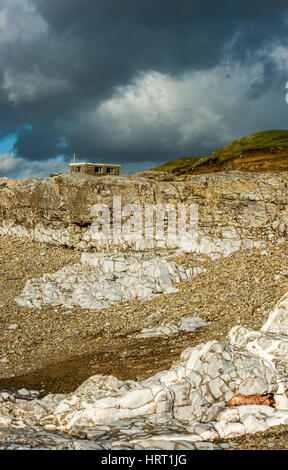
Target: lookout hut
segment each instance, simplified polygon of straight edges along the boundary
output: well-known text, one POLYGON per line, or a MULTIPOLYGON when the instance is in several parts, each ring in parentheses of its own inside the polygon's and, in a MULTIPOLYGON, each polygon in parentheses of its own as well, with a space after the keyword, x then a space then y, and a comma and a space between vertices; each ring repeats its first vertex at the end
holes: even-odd
POLYGON ((79 173, 97 176, 112 175, 119 175, 120 171, 120 165, 110 164, 93 163, 83 162, 82 163, 76 162, 72 162, 74 163, 70 163, 70 172, 73 173, 79 173))

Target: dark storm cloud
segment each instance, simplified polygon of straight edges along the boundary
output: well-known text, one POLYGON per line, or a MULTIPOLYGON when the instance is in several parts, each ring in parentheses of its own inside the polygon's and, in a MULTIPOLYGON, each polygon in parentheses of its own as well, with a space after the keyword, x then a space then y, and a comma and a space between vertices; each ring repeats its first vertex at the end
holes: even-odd
POLYGON ((287 8, 287 2, 279 0, 271 5, 271 1, 252 1, 233 2, 229 0, 217 2, 193 0, 138 0, 86 0, 82 1, 74 0, 41 0, 37 3, 43 16, 48 22, 53 32, 79 38, 81 51, 96 65, 99 58, 104 61, 104 68, 109 67, 116 72, 115 80, 119 78, 115 66, 120 68, 119 73, 120 80, 122 69, 126 70, 127 76, 140 68, 155 68, 162 71, 174 72, 193 67, 213 65, 219 58, 223 45, 239 30, 242 34, 238 46, 238 53, 245 51, 247 46, 255 46, 257 42, 267 39, 275 34, 281 37, 285 29, 280 17, 287 8))
MULTIPOLYGON (((168 128, 166 114, 151 103, 154 126, 143 120, 141 113, 141 103, 135 107, 125 90, 125 86, 132 86, 136 97, 143 92, 142 77, 152 71, 175 78, 179 97, 181 89, 177 80, 186 73, 191 73, 191 86, 200 86, 199 78, 192 73, 214 70, 217 82, 226 79, 219 68, 228 60, 252 65, 257 59, 256 51, 268 49, 271 44, 282 44, 287 34, 287 3, 283 1, 262 1, 222 2, 182 0, 40 0, 0 0, 0 8, 10 16, 0 40, 1 63, 0 78, 2 85, 0 92, 0 137, 21 128, 14 150, 18 157, 34 160, 46 159, 62 153, 68 156, 76 150, 79 155, 96 159, 108 158, 113 161, 162 160, 175 156, 175 152, 204 153, 213 142, 203 144, 204 133, 198 131, 200 125, 217 126, 217 114, 225 112, 225 105, 214 103, 212 111, 205 109, 201 123, 195 121, 195 129, 188 129, 183 113, 177 112, 177 118, 168 128), (111 102, 116 95, 117 101, 101 109, 102 103, 111 102), (118 108, 119 100, 123 102, 123 111, 118 108), (182 131, 171 130, 173 125, 182 131), (211 112, 214 118, 209 124, 211 112), (126 120, 125 126, 118 120, 126 120), (174 150, 171 135, 175 140, 174 150), (95 111, 100 105, 100 113, 95 111), (28 123, 32 128, 24 128, 28 123)), ((274 76, 277 65, 267 54, 259 59, 264 68, 263 75, 257 70, 257 79, 245 93, 250 99, 259 98, 281 82, 280 75, 274 76)), ((255 114, 255 128, 262 126, 262 117, 255 114)), ((170 103, 167 110, 172 114, 174 108, 170 103)), ((203 100, 209 91, 209 87, 203 91, 203 100)), ((222 139, 230 137, 228 130, 222 139)), ((184 105, 182 97, 177 105, 184 105)), ((202 107, 199 102, 195 112, 202 107)), ((212 87, 214 78, 211 73, 212 87)))

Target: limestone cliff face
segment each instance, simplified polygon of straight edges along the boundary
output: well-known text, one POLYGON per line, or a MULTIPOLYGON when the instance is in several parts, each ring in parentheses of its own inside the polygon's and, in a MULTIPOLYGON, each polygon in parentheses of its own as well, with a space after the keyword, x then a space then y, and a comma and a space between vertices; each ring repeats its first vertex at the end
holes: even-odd
MULTIPOLYGON (((62 244, 84 250, 92 248, 101 249, 112 245, 104 240, 96 240, 91 237, 91 226, 93 219, 90 210, 96 204, 104 204, 113 209, 113 196, 121 196, 122 207, 128 203, 147 204, 197 204, 199 213, 199 239, 197 245, 189 246, 184 242, 178 246, 189 251, 195 250, 204 253, 227 253, 242 247, 251 247, 266 241, 283 241, 287 239, 288 208, 288 172, 259 174, 235 172, 221 172, 214 174, 189 176, 184 179, 156 174, 152 179, 150 174, 127 176, 108 176, 101 178, 76 174, 65 174, 49 179, 26 179, 17 181, 4 178, 0 179, 0 234, 10 234, 27 237, 49 243, 62 244)), ((131 245, 133 249, 142 250, 154 248, 178 248, 171 240, 168 244, 155 240, 143 240, 131 245)))

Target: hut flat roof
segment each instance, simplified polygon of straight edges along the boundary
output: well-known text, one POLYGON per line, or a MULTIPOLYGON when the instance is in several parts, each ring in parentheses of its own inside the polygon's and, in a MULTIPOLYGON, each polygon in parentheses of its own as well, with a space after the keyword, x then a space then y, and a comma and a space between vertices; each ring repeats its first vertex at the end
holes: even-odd
POLYGON ((118 164, 106 163, 100 163, 84 162, 74 162, 69 164, 71 165, 69 166, 77 165, 75 166, 84 165, 89 165, 98 166, 96 165, 103 166, 118 167, 122 166, 118 164))

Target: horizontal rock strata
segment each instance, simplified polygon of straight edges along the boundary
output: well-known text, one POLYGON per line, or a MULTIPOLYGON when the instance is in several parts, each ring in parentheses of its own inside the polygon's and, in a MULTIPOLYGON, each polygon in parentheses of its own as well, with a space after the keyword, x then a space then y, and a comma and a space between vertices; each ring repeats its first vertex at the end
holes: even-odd
POLYGON ((177 178, 167 181, 159 181, 139 176, 127 177, 123 176, 96 178, 87 175, 65 174, 49 179, 27 179, 16 181, 5 178, 0 179, 0 234, 7 234, 30 238, 42 242, 65 245, 82 250, 94 249, 99 250, 115 248, 142 251, 157 248, 180 249, 218 256, 222 254, 226 255, 240 248, 249 248, 262 246, 265 241, 283 241, 287 239, 287 172, 261 174, 229 172, 229 185, 226 172, 209 175, 195 175, 181 181, 177 178), (199 236, 196 244, 189 231, 177 238, 166 235, 163 240, 156 237, 124 239, 121 233, 111 240, 98 234, 93 229, 93 210, 91 216, 91 208, 96 204, 105 204, 112 212, 114 196, 121 196, 122 207, 127 204, 139 204, 143 209, 146 204, 170 204, 176 207, 179 203, 187 205, 193 204, 198 206, 199 222, 199 236))

